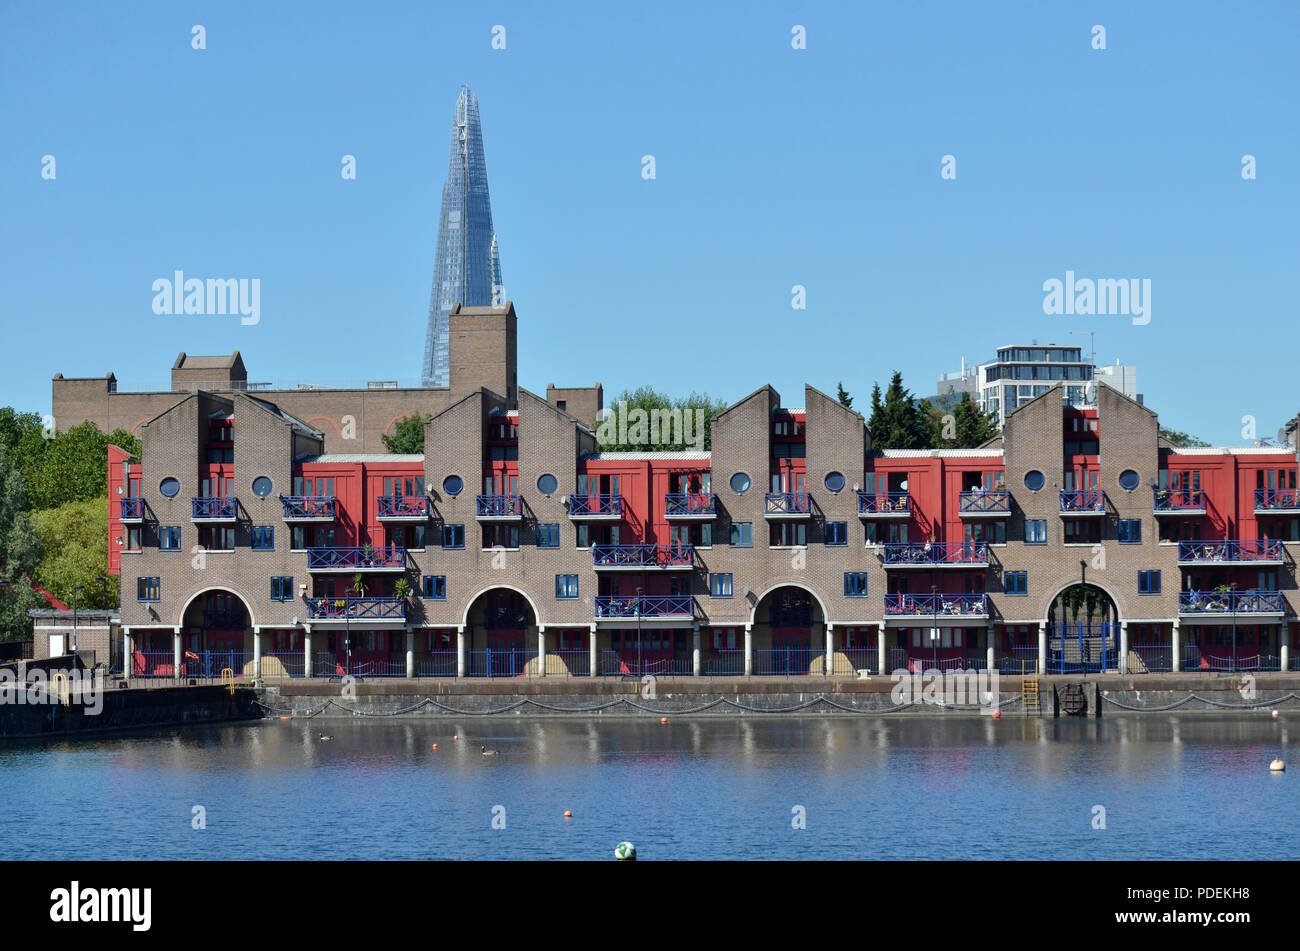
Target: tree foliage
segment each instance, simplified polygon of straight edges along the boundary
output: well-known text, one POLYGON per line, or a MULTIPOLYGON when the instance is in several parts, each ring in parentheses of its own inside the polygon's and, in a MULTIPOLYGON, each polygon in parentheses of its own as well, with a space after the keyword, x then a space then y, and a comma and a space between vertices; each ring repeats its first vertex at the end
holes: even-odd
POLYGON ((837 385, 837 401, 846 408, 852 408, 853 398, 844 387, 841 380, 837 385))
POLYGON ((396 454, 423 454, 425 439, 425 425, 433 416, 429 414, 417 414, 400 419, 393 428, 392 434, 383 434, 382 439, 389 453, 396 454))
POLYGON ((118 606, 118 581, 107 574, 108 498, 101 495, 98 499, 72 502, 34 513, 35 532, 43 555, 33 577, 60 601, 71 605, 75 585, 85 585, 76 600, 79 606, 91 608, 114 608, 118 606))
POLYGON ((603 412, 596 431, 600 451, 667 451, 701 447, 706 451, 711 449, 711 420, 728 407, 726 402, 695 391, 683 398, 674 398, 649 386, 642 386, 634 390, 623 390, 603 412), (669 418, 673 420, 670 433, 664 421, 669 418), (697 424, 703 422, 702 440, 697 424), (657 426, 650 425, 656 418, 660 421, 657 426))
POLYGON ((107 449, 110 444, 118 446, 135 456, 141 453, 140 440, 121 428, 106 435, 90 420, 37 444, 25 432, 19 450, 22 455, 21 468, 25 478, 31 507, 35 509, 54 508, 70 502, 88 500, 104 495, 107 479, 107 449))
POLYGON ((882 397, 878 382, 873 386, 869 421, 874 449, 976 448, 998 435, 995 414, 981 412, 969 394, 963 394, 955 402, 951 413, 943 412, 928 400, 915 397, 903 384, 901 373, 895 371, 882 397))
POLYGON ((0 584, 0 639, 9 640, 30 638, 31 624, 26 612, 31 608, 42 606, 45 602, 27 583, 27 577, 33 573, 40 561, 41 549, 28 507, 26 492, 22 474, 6 449, 0 445, 0 579, 4 579, 0 584))
POLYGON ((1176 446, 1182 448, 1208 448, 1211 444, 1194 436, 1176 430, 1161 428, 1158 434, 1176 446))

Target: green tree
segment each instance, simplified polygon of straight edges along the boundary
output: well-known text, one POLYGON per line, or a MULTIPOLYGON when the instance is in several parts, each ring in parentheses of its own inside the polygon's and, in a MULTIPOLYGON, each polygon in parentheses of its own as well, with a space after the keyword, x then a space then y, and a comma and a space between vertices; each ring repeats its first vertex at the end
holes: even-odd
POLYGON ((27 615, 29 609, 46 605, 44 599, 33 590, 27 580, 37 567, 41 556, 40 544, 29 512, 23 476, 6 449, 0 446, 0 580, 0 640, 29 639, 31 635, 31 622, 27 615))
POLYGON ((396 454, 419 454, 424 452, 425 425, 433 416, 429 414, 418 414, 400 419, 393 428, 392 434, 383 434, 382 439, 389 453, 396 454))
POLYGON ((107 539, 108 525, 107 496, 71 503, 33 513, 33 520, 42 555, 33 575, 34 579, 61 601, 72 604, 74 586, 85 585, 77 600, 80 606, 91 608, 116 608, 118 604, 118 581, 107 573, 108 554, 107 539))
POLYGON ((727 407, 726 402, 694 391, 684 398, 673 398, 648 386, 642 386, 635 390, 625 390, 616 397, 597 426, 596 433, 600 451, 664 451, 702 446, 706 451, 711 449, 711 427, 713 419, 727 407), (659 414, 657 432, 650 426, 655 410, 659 414), (702 443, 697 424, 703 422, 702 443), (670 427, 665 419, 673 419, 670 427), (677 415, 665 417, 664 412, 677 415))
POLYGON ((981 412, 969 393, 963 393, 955 405, 950 418, 945 414, 941 416, 941 425, 933 441, 933 448, 977 448, 998 435, 998 428, 994 414, 981 412), (952 438, 945 438, 948 432, 952 432, 952 438), (951 421, 951 428, 947 425, 951 421))
POLYGON ((837 399, 841 405, 847 408, 852 408, 853 398, 844 387, 841 380, 837 385, 837 399))
POLYGON ((869 423, 871 431, 873 448, 884 449, 904 449, 927 448, 931 443, 933 432, 933 418, 927 410, 928 403, 917 400, 913 394, 903 386, 901 372, 895 371, 881 401, 878 396, 879 388, 878 383, 872 393, 872 413, 869 423))
POLYGON ((1158 434, 1174 445, 1181 448, 1208 448, 1211 444, 1194 436, 1176 430, 1161 428, 1158 434))
POLYGON ((93 499, 105 494, 107 481, 107 448, 110 444, 119 446, 136 457, 141 453, 140 440, 120 428, 106 435, 90 420, 48 439, 34 464, 29 458, 22 461, 23 471, 28 480, 27 488, 32 508, 39 509, 54 508, 70 502, 93 499))

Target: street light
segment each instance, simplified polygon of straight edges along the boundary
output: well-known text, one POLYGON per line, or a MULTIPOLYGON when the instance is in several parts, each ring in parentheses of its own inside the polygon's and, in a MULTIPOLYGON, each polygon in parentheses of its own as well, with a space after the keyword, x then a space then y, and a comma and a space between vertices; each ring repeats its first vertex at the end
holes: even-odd
POLYGON ((642 606, 641 602, 642 588, 637 586, 636 591, 637 596, 636 603, 637 633, 638 661, 638 677, 643 673, 642 648, 642 633, 641 624, 642 606))
POLYGON ((934 669, 937 669, 937 649, 938 639, 937 612, 938 606, 937 585, 931 585, 933 625, 931 630, 932 652, 932 662, 934 669))
POLYGON ((1236 635, 1236 619, 1237 607, 1236 596, 1237 582, 1230 582, 1229 586, 1230 608, 1232 616, 1232 651, 1230 661, 1230 671, 1235 671, 1236 635))

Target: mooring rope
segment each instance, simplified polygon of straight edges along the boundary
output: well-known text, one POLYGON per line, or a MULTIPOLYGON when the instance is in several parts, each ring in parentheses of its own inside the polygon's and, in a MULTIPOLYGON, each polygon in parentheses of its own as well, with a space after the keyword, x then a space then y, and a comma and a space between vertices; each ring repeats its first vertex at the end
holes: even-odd
POLYGON ((1262 707, 1275 706, 1291 699, 1300 700, 1300 696, 1290 693, 1278 698, 1238 704, 1198 696, 1190 691, 1187 697, 1164 706, 1136 706, 1123 703, 1110 697, 1103 693, 1101 698, 1107 702, 1123 709, 1138 712, 1163 712, 1174 709, 1194 700, 1213 706, 1229 709, 1258 709, 1262 707))

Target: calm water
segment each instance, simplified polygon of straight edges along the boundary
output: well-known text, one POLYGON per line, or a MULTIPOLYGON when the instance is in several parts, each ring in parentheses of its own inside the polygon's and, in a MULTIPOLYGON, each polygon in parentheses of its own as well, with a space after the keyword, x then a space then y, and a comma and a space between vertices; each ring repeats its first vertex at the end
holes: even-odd
POLYGON ((1274 720, 1261 717, 1162 716, 1057 721, 915 718, 623 721, 269 721, 167 732, 0 748, 0 814, 12 858, 444 858, 607 859, 620 839, 633 840, 642 859, 735 858, 1300 858, 1300 714, 1274 720), (194 805, 206 807, 206 830, 191 830, 194 805), (1105 806, 1106 830, 1092 829, 1093 805, 1105 806), (794 806, 806 809, 806 830, 792 829, 794 806), (1266 765, 1279 755, 1291 771, 1271 776, 1266 765), (506 829, 492 829, 494 806, 504 806, 506 829), (483 742, 501 755, 481 756, 483 742))

